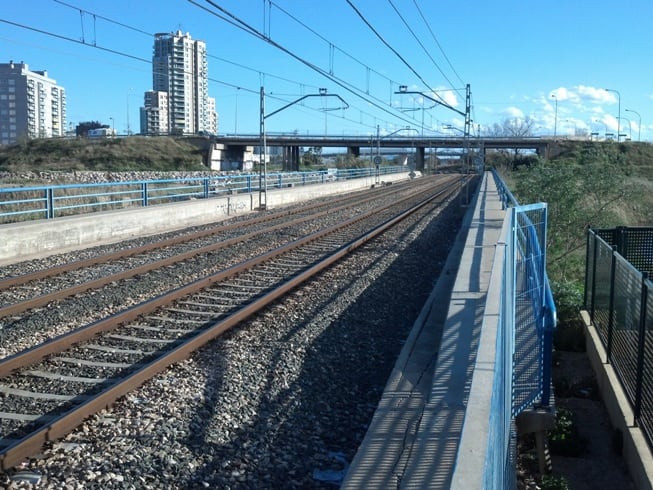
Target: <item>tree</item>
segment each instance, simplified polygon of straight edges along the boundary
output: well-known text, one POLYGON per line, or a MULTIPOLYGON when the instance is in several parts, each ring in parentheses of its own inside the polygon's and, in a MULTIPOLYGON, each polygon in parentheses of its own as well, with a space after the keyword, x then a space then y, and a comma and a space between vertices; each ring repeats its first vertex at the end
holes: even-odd
POLYGON ((532 136, 535 123, 535 121, 529 117, 524 118, 506 118, 501 124, 495 123, 488 131, 488 136, 501 137, 528 137, 532 136))
POLYGON ((317 166, 321 164, 322 147, 309 147, 302 156, 302 165, 307 166, 317 166))
MULTIPOLYGON (((505 137, 520 138, 531 137, 533 134, 533 128, 535 124, 535 121, 529 117, 524 118, 506 118, 501 124, 495 123, 488 131, 488 136, 493 137, 505 137)), ((520 150, 516 148, 513 152, 515 161, 520 154, 520 150)))
POLYGON ((97 121, 88 121, 79 123, 76 127, 76 137, 87 137, 89 130, 103 128, 107 128, 110 126, 104 125, 97 121))

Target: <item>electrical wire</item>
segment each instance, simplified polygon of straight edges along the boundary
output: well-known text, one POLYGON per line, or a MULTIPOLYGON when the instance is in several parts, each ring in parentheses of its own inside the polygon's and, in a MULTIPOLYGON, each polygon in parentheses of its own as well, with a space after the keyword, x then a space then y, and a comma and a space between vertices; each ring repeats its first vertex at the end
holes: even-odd
POLYGON ((385 39, 372 25, 357 7, 353 4, 351 0, 346 0, 347 2, 359 17, 386 47, 391 50, 418 79, 446 106, 450 106, 423 78, 399 52, 388 43, 385 39))
POLYGON ((401 119, 405 122, 411 123, 413 122, 402 115, 398 115, 385 107, 359 93, 359 89, 345 81, 335 76, 330 74, 323 69, 298 55, 275 41, 269 38, 247 23, 211 0, 203 0, 208 4, 219 11, 217 12, 205 7, 194 0, 187 0, 188 2, 225 21, 264 41, 287 54, 296 60, 330 80, 334 83, 350 93, 362 99, 371 105, 395 118, 401 119))
MULTIPOLYGON (((267 35, 258 32, 246 23, 224 9, 223 11, 228 17, 218 15, 218 17, 232 25, 248 33, 261 38, 265 41, 269 41, 271 14, 264 18, 264 25, 267 26, 267 35)), ((62 0, 54 0, 55 2, 68 7, 93 16, 114 24, 150 37, 154 35, 141 29, 86 10, 81 9, 62 0)), ((267 75, 271 77, 291 83, 296 83, 296 81, 291 80, 268 73, 263 74, 260 70, 247 67, 244 65, 208 54, 207 57, 218 59, 236 66, 257 72, 262 76, 267 75)), ((265 4, 267 1, 270 11, 272 4, 288 16, 308 29, 315 35, 328 42, 325 38, 275 3, 270 0, 263 0, 265 11, 265 4)), ((380 76, 387 79, 392 83, 396 83, 361 62, 356 58, 337 47, 331 44, 336 49, 380 76)), ((227 86, 237 88, 244 88, 239 86, 226 82, 209 78, 209 80, 227 86)), ((195 2, 191 1, 195 5, 216 15, 216 13, 210 11, 195 2)), ((355 90, 362 91, 350 84, 347 84, 355 90)), ((360 109, 361 114, 372 115, 360 109)), ((252 89, 247 89, 248 92, 255 93, 256 91, 252 89)), ((383 103, 380 99, 372 96, 378 102, 383 103)), ((396 114, 389 113, 396 118, 396 114)), ((368 90, 366 93, 371 96, 368 90)), ((366 102, 371 103, 367 99, 366 102)), ((88 45, 88 43, 82 43, 88 45)))
POLYGON ((300 25, 320 39, 329 45, 332 50, 336 50, 363 67, 369 72, 371 72, 388 81, 398 86, 400 83, 389 78, 385 75, 366 64, 353 55, 334 44, 329 40, 292 14, 274 2, 270 3, 273 5, 291 19, 300 25))
POLYGON ((459 75, 453 66, 450 60, 442 47, 434 33, 429 23, 425 17, 417 2, 417 0, 413 0, 413 2, 424 23, 429 31, 434 41, 440 50, 440 51, 446 60, 449 66, 460 82, 463 86, 465 83, 459 75))
MULTIPOLYGON (((151 60, 120 51, 97 44, 96 40, 91 44, 84 39, 80 40, 42 29, 15 22, 5 19, 0 19, 0 22, 41 34, 77 44, 81 44, 87 46, 116 55, 146 63, 151 65, 151 60)), ((102 20, 149 37, 153 37, 154 35, 138 28, 77 7, 61 0, 54 0, 55 2, 72 9, 77 10, 82 14, 87 14, 93 16, 94 20, 98 18, 102 20)), ((360 97, 368 103, 382 110, 397 119, 397 115, 374 103, 359 94, 355 93, 357 90, 362 92, 362 90, 336 77, 330 77, 320 68, 313 65, 309 62, 305 62, 307 65, 333 81, 352 93, 360 97), (350 90, 346 85, 351 86, 350 90)), ((244 30, 249 33, 258 37, 261 35, 256 30, 236 17, 232 15, 230 19, 222 17, 224 20, 235 26, 244 30)), ((240 90, 253 94, 258 94, 258 90, 247 88, 240 85, 213 78, 209 78, 208 80, 222 85, 240 90)), ((377 117, 359 108, 361 119, 360 121, 348 118, 343 115, 342 119, 369 128, 375 128, 370 124, 365 124, 362 120, 363 115, 376 118, 377 117)), ((212 55, 207 56, 246 69, 257 72, 261 74, 259 70, 212 55)), ((291 83, 297 83, 297 81, 281 77, 271 74, 266 74, 272 77, 291 83)), ((268 94, 268 96, 286 103, 286 100, 268 94)), ((405 122, 413 123, 416 119, 410 120, 400 117, 405 122)), ((309 107, 309 109, 316 111, 321 111, 325 109, 314 109, 309 107)), ((280 49, 285 50, 282 46, 276 46, 280 49)), ((277 45, 273 41, 272 45, 277 45)))
POLYGON ((430 54, 424 45, 415 33, 401 13, 394 4, 391 0, 387 0, 392 7, 397 15, 401 20, 404 24, 404 25, 408 30, 437 69, 449 84, 450 86, 454 85, 430 54))

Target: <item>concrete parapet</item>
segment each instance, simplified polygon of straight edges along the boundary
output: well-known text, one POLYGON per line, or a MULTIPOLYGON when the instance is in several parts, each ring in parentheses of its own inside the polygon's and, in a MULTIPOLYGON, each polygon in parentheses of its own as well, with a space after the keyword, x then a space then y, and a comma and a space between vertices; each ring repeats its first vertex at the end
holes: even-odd
MULTIPOLYGON (((219 197, 121 210, 84 214, 47 220, 40 220, 0 225, 0 265, 18 262, 44 256, 151 235, 224 220, 234 216, 251 212, 259 206, 259 195, 257 191, 249 194, 232 194, 219 197)), ((358 179, 280 189, 268 189, 267 194, 267 209, 325 196, 355 191, 374 186, 374 176, 358 179)), ((386 182, 409 180, 409 172, 382 176, 386 182)))

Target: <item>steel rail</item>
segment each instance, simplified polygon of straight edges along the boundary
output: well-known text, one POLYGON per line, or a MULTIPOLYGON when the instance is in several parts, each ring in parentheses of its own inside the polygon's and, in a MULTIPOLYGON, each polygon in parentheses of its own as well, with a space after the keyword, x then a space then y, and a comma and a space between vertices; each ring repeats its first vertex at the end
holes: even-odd
MULTIPOLYGON (((327 214, 339 211, 350 207, 346 202, 353 200, 349 198, 336 201, 344 204, 316 213, 289 221, 280 223, 264 230, 260 230, 181 253, 172 256, 83 283, 5 306, 0 308, 0 318, 19 314, 93 289, 97 289, 111 283, 123 280, 190 259, 198 255, 216 251, 257 237, 265 233, 292 226, 306 222, 327 214)), ((176 237, 153 244, 149 244, 138 248, 141 253, 158 249, 168 246, 190 241, 233 229, 243 227, 243 223, 236 223, 209 230, 204 230, 194 234, 192 238, 185 237, 176 237)), ((287 216, 306 212, 307 208, 298 211, 278 213, 273 216, 267 216, 248 221, 247 225, 256 224, 287 216)), ((65 270, 63 265, 55 268, 67 272, 106 261, 93 258, 88 260, 75 262, 74 268, 65 270)), ((135 255, 136 253, 124 254, 120 252, 100 256, 100 259, 111 257, 108 261, 135 255)), ((376 199, 375 195, 366 199, 356 200, 357 205, 376 199)), ((309 206, 309 210, 326 206, 322 204, 309 206)), ((38 271, 33 275, 39 275, 42 271, 38 271)), ((19 279, 26 276, 19 276, 15 279, 19 279)))
MULTIPOLYGON (((108 331, 175 301, 183 297, 222 281, 282 254, 299 247, 322 236, 334 233, 337 229, 345 227, 362 220, 383 210, 397 205, 414 197, 410 196, 399 201, 374 209, 322 230, 316 232, 237 264, 145 301, 119 312, 64 334, 38 345, 4 358, 0 360, 0 378, 5 377, 14 371, 26 365, 37 362, 49 355, 61 352, 74 344, 87 340, 100 333, 108 331)), ((449 187, 457 185, 459 179, 452 183, 448 183, 449 187)))
MULTIPOLYGON (((25 284, 29 282, 39 280, 95 265, 114 261, 145 253, 165 247, 177 245, 235 229, 247 225, 258 224, 296 214, 304 213, 326 205, 322 203, 313 203, 305 206, 298 210, 293 209, 270 213, 250 219, 246 223, 240 222, 219 225, 205 230, 201 230, 185 235, 179 235, 153 243, 100 255, 92 258, 75 261, 17 276, 0 279, 0 291, 13 287, 25 284)), ((359 202, 366 202, 373 199, 380 191, 373 189, 360 192, 357 196, 369 194, 373 197, 363 199, 359 202)), ((350 195, 333 201, 331 205, 354 200, 350 195)), ((395 192, 401 192, 400 188, 395 192)))
MULTIPOLYGON (((406 218, 437 199, 454 194, 458 188, 455 182, 382 223, 355 239, 341 246, 329 255, 243 307, 219 321, 212 324, 174 348, 141 367, 113 385, 46 423, 46 424, 0 451, 0 468, 5 471, 15 466, 31 455, 39 451, 45 443, 62 437, 81 424, 85 418, 111 405, 118 399, 138 387, 169 366, 188 357, 191 353, 260 310, 406 218)), ((113 316, 14 356, 0 362, 0 378, 5 376, 19 367, 32 364, 46 356, 88 339, 100 332, 135 319, 171 302, 207 287, 223 278, 232 276, 351 225, 379 212, 377 209, 311 234, 216 274, 196 281, 113 316)))

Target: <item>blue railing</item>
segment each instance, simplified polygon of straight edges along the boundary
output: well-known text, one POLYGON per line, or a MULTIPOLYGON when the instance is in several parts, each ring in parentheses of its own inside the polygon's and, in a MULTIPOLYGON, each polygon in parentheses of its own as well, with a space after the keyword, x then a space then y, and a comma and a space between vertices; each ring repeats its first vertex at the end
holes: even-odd
POLYGON ((515 475, 515 454, 511 453, 513 433, 511 421, 526 409, 551 406, 551 388, 553 335, 557 322, 557 313, 546 271, 546 247, 547 207, 545 203, 520 206, 499 175, 493 170, 494 178, 504 209, 508 208, 506 246, 501 275, 500 311, 497 329, 497 344, 496 371, 490 413, 490 438, 484 474, 485 488, 514 487, 515 475))
MULTIPOLYGON (((26 220, 47 219, 91 212, 125 208, 135 206, 147 206, 164 203, 195 199, 205 199, 232 194, 258 192, 261 180, 259 174, 233 174, 226 175, 140 181, 110 182, 102 183, 0 188, 0 224, 26 220)), ((369 177, 374 177, 408 171, 406 167, 400 166, 374 168, 338 169, 304 172, 267 173, 267 189, 271 189, 302 185, 321 184, 335 181, 369 177)))
MULTIPOLYGON (((519 212, 514 215, 512 228, 515 233, 516 247, 513 258, 518 274, 520 269, 525 285, 515 285, 524 291, 524 299, 530 300, 530 308, 533 324, 541 336, 542 354, 540 359, 541 371, 539 384, 540 388, 539 393, 531 393, 523 404, 532 403, 536 398, 541 396, 541 406, 548 406, 550 402, 551 370, 552 337, 557 323, 557 312, 546 270, 546 230, 547 224, 546 205, 533 205, 521 206, 500 177, 497 172, 493 170, 494 177, 504 208, 519 208, 519 212)), ((515 415, 522 410, 518 407, 514 408, 515 415)))

